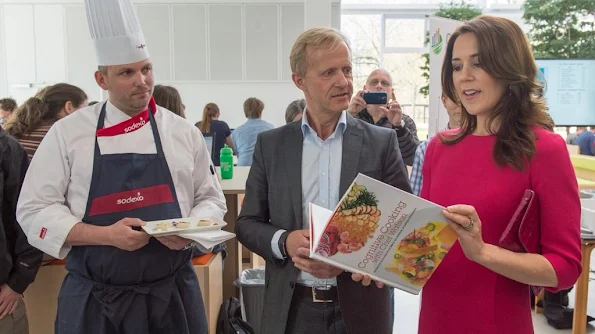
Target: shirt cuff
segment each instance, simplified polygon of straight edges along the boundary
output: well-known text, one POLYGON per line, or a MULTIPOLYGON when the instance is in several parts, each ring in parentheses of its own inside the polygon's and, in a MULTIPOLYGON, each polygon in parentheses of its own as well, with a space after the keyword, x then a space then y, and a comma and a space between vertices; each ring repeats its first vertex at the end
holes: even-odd
POLYGON ((395 129, 396 133, 398 137, 402 137, 407 134, 408 130, 403 124, 402 126, 394 127, 392 128, 395 129))
POLYGON ((73 216, 63 217, 61 223, 52 225, 50 223, 48 227, 45 227, 45 221, 41 220, 36 221, 30 229, 28 237, 28 241, 32 246, 57 259, 65 259, 70 251, 72 246, 65 244, 67 238, 70 232, 75 225, 81 222, 80 220, 73 216))
POLYGON ((14 276, 9 277, 7 284, 13 291, 19 294, 23 294, 29 284, 29 282, 25 282, 22 278, 17 275, 12 275, 14 276))
POLYGON ((286 230, 281 229, 275 233, 271 241, 271 245, 273 256, 277 259, 278 259, 282 260, 283 258, 282 253, 279 247, 278 243, 281 236, 286 230))

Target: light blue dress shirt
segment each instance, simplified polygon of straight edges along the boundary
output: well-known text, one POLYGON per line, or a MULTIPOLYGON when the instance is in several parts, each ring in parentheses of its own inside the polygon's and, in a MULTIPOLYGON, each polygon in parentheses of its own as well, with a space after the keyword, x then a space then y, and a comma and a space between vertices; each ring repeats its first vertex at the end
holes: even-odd
POLYGON ((253 160, 254 148, 259 133, 276 128, 273 125, 261 119, 248 119, 247 122, 235 129, 232 133, 232 137, 237 156, 238 156, 238 166, 251 166, 253 160))
MULTIPOLYGON (((323 141, 311 127, 308 121, 306 108, 305 108, 301 128, 304 136, 302 158, 302 197, 303 229, 309 229, 309 202, 333 211, 340 200, 339 188, 340 182, 342 161, 343 135, 347 125, 346 120, 346 111, 342 112, 336 128, 329 138, 323 141)), ((336 284, 336 278, 330 279, 318 279, 307 273, 299 272, 297 283, 301 285, 323 287, 336 284)), ((280 230, 273 237, 271 243, 274 256, 280 259, 282 255, 278 245, 278 241, 281 235, 286 230, 280 230)))

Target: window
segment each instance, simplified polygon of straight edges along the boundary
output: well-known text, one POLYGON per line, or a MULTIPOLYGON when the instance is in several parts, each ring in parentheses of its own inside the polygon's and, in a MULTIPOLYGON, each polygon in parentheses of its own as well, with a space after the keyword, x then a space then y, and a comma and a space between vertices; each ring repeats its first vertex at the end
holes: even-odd
POLYGON ((426 84, 421 68, 424 63, 422 56, 426 51, 424 44, 426 29, 426 19, 422 16, 384 15, 367 14, 363 15, 342 15, 342 31, 350 39, 353 59, 354 91, 362 90, 368 76, 374 69, 383 68, 391 73, 397 101, 403 106, 403 112, 414 118, 418 125, 428 122, 427 106, 428 102, 427 98, 419 93, 419 89, 426 84), (384 36, 384 43, 381 42, 384 36))
POLYGON ((369 73, 375 69, 381 67, 381 19, 382 15, 343 15, 341 21, 341 29, 350 41, 352 52, 354 83, 354 88, 356 91, 362 89, 365 84, 365 81, 369 73))
MULTIPOLYGON (((453 1, 451 0, 341 0, 342 5, 348 4, 349 5, 353 4, 356 5, 410 5, 421 6, 447 4, 453 1)), ((524 2, 524 0, 487 0, 500 3, 520 3, 524 2)), ((486 0, 465 0, 465 2, 471 4, 478 5, 486 1, 486 0)))
POLYGON ((385 48, 424 48, 426 28, 426 19, 392 18, 387 17, 385 21, 385 48))
POLYGON ((427 123, 428 119, 428 99, 419 93, 419 89, 427 84, 422 75, 422 70, 419 68, 425 64, 421 54, 411 53, 391 53, 384 55, 384 62, 383 67, 391 73, 393 78, 393 86, 395 93, 396 100, 401 104, 404 113, 412 117, 418 123, 427 123))

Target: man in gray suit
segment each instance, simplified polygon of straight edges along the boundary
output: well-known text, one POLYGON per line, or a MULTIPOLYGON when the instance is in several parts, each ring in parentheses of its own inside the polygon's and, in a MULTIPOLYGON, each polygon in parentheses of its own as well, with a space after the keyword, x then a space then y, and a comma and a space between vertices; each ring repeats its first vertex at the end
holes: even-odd
POLYGON ((309 258, 308 205, 309 201, 332 210, 359 172, 410 192, 406 169, 401 158, 395 132, 389 129, 374 126, 355 119, 346 112, 353 92, 351 52, 344 36, 332 29, 320 28, 306 31, 296 41, 291 52, 290 61, 295 85, 304 92, 307 106, 302 120, 260 134, 256 143, 253 162, 246 186, 246 197, 235 231, 239 241, 251 250, 266 259, 265 284, 265 296, 260 333, 265 334, 292 333, 372 333, 379 334, 392 333, 391 299, 388 288, 371 285, 368 276, 360 284, 361 275, 354 275, 309 258))

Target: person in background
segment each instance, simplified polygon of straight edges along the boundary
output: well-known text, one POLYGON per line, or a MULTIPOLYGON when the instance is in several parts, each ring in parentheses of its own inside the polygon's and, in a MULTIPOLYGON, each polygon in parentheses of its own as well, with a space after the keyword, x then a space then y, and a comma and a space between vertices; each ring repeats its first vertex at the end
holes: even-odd
POLYGON ((571 133, 569 132, 570 128, 568 126, 567 129, 567 136, 566 140, 567 144, 572 145, 577 145, 577 141, 579 136, 586 131, 587 131, 587 128, 585 127, 577 127, 576 131, 575 133, 571 133))
POLYGON ((591 126, 589 131, 586 130, 579 135, 576 142, 580 149, 580 154, 583 155, 595 156, 595 126, 591 126))
POLYGON ((48 87, 39 93, 34 97, 30 98, 14 112, 14 115, 5 126, 6 131, 20 142, 26 150, 30 159, 32 159, 39 145, 49 130, 55 122, 73 113, 79 109, 87 106, 87 96, 84 91, 77 87, 66 83, 60 83, 55 85, 48 87))
POLYGON ((371 284, 370 278, 357 275, 309 258, 309 202, 332 210, 359 172, 407 192, 411 192, 405 166, 400 156, 395 132, 359 121, 346 112, 353 90, 351 52, 344 35, 331 28, 314 28, 301 34, 292 47, 290 58, 293 82, 304 94, 307 104, 301 122, 293 122, 279 128, 261 133, 255 146, 254 158, 246 184, 246 198, 235 228, 238 240, 249 249, 266 259, 266 275, 261 327, 257 332, 264 334, 331 333, 335 334, 358 333, 388 334, 393 332, 390 294, 389 289, 381 284, 371 284))
POLYGON ((156 85, 154 89, 153 97, 154 97, 156 104, 162 107, 171 111, 182 118, 186 118, 185 113, 185 106, 182 102, 181 96, 176 88, 170 86, 160 85, 156 85))
POLYGON ((442 212, 458 239, 423 289, 418 334, 451 334, 468 333, 499 334, 504 333, 527 334, 534 333, 530 303, 530 286, 540 286, 554 292, 572 287, 581 273, 581 239, 580 222, 581 210, 577 181, 564 139, 553 132, 554 124, 548 113, 542 86, 537 79, 538 70, 526 35, 515 22, 501 17, 482 16, 461 25, 448 40, 442 70, 442 85, 445 96, 462 105, 461 127, 438 135, 430 142, 425 157, 421 197, 447 208, 442 212), (500 247, 499 241, 519 205, 527 189, 533 190, 541 235, 532 235, 542 248, 538 254, 513 252, 500 247))
POLYGON ((0 126, 3 126, 8 120, 12 114, 17 108, 17 103, 14 99, 10 98, 3 98, 5 99, 0 99, 0 126))
POLYGON ((256 98, 252 97, 245 100, 243 107, 247 122, 235 129, 232 135, 234 145, 238 159, 238 166, 250 166, 252 162, 254 150, 258 134, 265 131, 276 128, 273 125, 261 119, 264 108, 264 103, 256 98))
POLYGON ((34 280, 42 261, 43 253, 29 244, 26 235, 21 228, 16 219, 16 213, 17 201, 23 180, 25 176, 29 161, 26 151, 14 138, 10 136, 0 127, 0 172, 2 176, 2 182, 0 182, 0 189, 2 208, 0 215, 0 334, 28 333, 28 322, 24 303, 22 295, 27 288, 34 280))
MULTIPOLYGON (((416 150, 410 178, 413 194, 419 197, 423 184, 423 168, 426 151, 429 144, 433 138, 433 135, 432 137, 420 144, 416 150)), ((449 121, 446 128, 443 131, 459 128, 461 119, 461 106, 451 100, 443 93, 441 97, 442 102, 449 116, 449 121)))
POLYGON ((409 116, 404 114, 400 105, 395 98, 392 77, 389 72, 383 69, 376 69, 368 77, 364 89, 355 94, 352 99, 348 110, 353 116, 371 124, 394 129, 397 134, 399 147, 403 160, 407 165, 411 166, 413 162, 415 151, 420 142, 417 135, 417 130, 414 120, 409 116), (390 101, 387 105, 368 105, 363 98, 363 93, 374 92, 386 92, 390 101))
POLYGON ((231 135, 231 130, 226 122, 218 120, 220 113, 219 107, 214 103, 209 103, 204 107, 202 121, 195 124, 203 134, 212 134, 214 142, 214 152, 212 152, 212 158, 215 166, 220 166, 220 152, 226 143, 233 151, 234 149, 233 141, 231 135))
POLYGON ((305 99, 297 99, 299 100, 292 101, 288 106, 286 109, 285 116, 286 124, 297 121, 301 120, 303 115, 303 112, 306 106, 306 102, 305 99))

